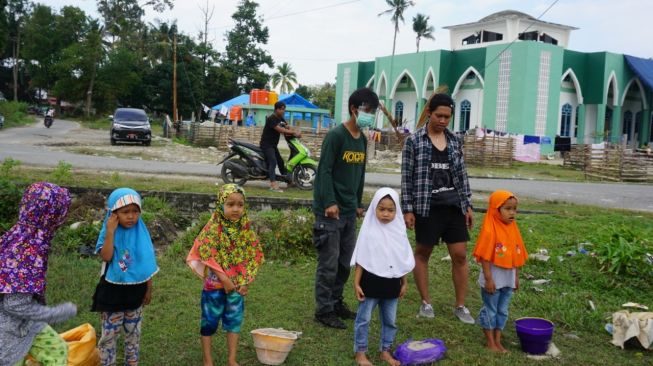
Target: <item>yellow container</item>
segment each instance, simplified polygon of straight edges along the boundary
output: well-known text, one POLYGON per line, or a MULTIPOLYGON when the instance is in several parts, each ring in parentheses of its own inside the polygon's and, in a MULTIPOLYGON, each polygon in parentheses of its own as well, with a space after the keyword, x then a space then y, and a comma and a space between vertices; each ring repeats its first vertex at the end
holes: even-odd
POLYGON ((289 331, 283 329, 273 328, 259 328, 251 331, 253 339, 254 346, 256 350, 258 361, 265 365, 279 365, 283 363, 291 350, 292 350, 294 343, 301 334, 301 332, 289 331))
POLYGON ((270 105, 274 105, 278 100, 279 96, 276 92, 272 91, 270 91, 268 95, 268 104, 270 105))

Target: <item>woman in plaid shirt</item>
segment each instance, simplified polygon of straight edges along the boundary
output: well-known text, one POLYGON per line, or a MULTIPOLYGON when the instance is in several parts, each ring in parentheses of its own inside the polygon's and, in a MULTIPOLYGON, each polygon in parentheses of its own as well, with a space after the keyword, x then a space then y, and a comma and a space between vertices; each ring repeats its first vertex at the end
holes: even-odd
POLYGON ((446 243, 452 262, 452 274, 455 291, 456 303, 454 314, 464 323, 473 324, 474 320, 464 304, 468 280, 468 267, 466 259, 466 245, 469 238, 468 229, 472 227, 473 221, 470 189, 464 161, 461 141, 447 127, 454 112, 454 103, 451 97, 445 94, 433 94, 429 100, 421 119, 428 118, 426 125, 420 128, 406 140, 403 151, 402 162, 401 203, 407 228, 415 230, 416 238, 414 279, 422 300, 418 316, 433 318, 434 314, 428 288, 428 262, 434 246, 442 240, 446 243))

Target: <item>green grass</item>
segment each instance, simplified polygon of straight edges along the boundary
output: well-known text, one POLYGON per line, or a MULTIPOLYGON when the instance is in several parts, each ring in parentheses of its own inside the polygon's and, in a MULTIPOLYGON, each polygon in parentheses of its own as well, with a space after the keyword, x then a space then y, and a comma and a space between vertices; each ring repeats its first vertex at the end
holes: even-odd
MULTIPOLYGON (((609 343, 611 337, 602 329, 611 313, 620 309, 621 304, 630 301, 653 306, 653 285, 649 278, 618 277, 600 272, 597 259, 589 255, 565 256, 565 252, 575 248, 579 242, 591 241, 597 232, 610 225, 626 225, 648 237, 653 236, 653 215, 561 204, 521 200, 520 208, 551 212, 547 214, 530 215, 522 214, 518 217, 520 228, 530 253, 545 247, 553 257, 547 262, 528 261, 521 274, 521 288, 514 297, 510 309, 510 320, 505 330, 504 343, 511 352, 507 355, 493 355, 484 350, 481 332, 477 326, 462 324, 453 317, 451 308, 453 297, 449 262, 440 261, 446 254, 446 247, 435 247, 430 265, 430 287, 437 318, 430 320, 414 318, 420 299, 409 275, 409 293, 399 304, 397 342, 434 337, 444 339, 448 348, 446 358, 437 364, 446 365, 543 365, 551 362, 531 361, 520 351, 512 320, 524 316, 537 316, 552 320, 556 325, 553 341, 562 352, 561 358, 554 363, 564 365, 634 365, 649 365, 653 363, 653 353, 636 348, 619 349, 609 343), (538 292, 527 278, 544 278, 552 280, 538 292), (596 306, 595 312, 587 305, 591 299, 596 306)), ((247 296, 245 317, 239 349, 239 361, 244 365, 258 364, 249 331, 260 327, 279 327, 304 332, 286 361, 285 365, 352 365, 352 321, 347 321, 348 329, 343 331, 326 329, 313 322, 315 260, 306 258, 293 264, 277 261, 266 261, 247 296)), ((199 340, 199 298, 201 283, 184 264, 185 253, 173 255, 171 251, 159 256, 160 273, 155 277, 153 303, 145 309, 141 345, 142 365, 197 365, 202 361, 199 340)), ((76 255, 52 255, 48 267, 48 302, 74 301, 79 306, 79 317, 55 327, 61 331, 89 321, 99 332, 99 315, 88 311, 96 282, 100 263, 98 259, 80 258, 76 255)), ((468 305, 475 317, 481 304, 477 281, 479 266, 470 262, 468 305)), ((226 348, 224 334, 219 332, 214 338, 213 348, 217 366, 225 363, 226 348)), ((370 349, 375 349, 378 341, 379 323, 375 316, 370 332, 370 349)), ((350 280, 345 288, 346 302, 355 304, 350 280)), ((472 238, 476 237, 483 215, 477 214, 472 238)), ((379 362, 376 352, 370 352, 373 362, 379 362)))
POLYGON ((555 165, 544 163, 533 163, 513 162, 512 167, 506 168, 468 167, 468 175, 475 177, 513 178, 544 180, 577 181, 587 181, 583 172, 559 165, 555 165))

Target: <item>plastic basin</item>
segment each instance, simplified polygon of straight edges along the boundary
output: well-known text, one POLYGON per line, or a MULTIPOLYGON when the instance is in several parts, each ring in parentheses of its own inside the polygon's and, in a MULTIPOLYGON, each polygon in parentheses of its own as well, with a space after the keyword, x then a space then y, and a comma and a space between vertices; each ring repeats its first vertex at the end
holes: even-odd
POLYGON ((259 328, 251 331, 255 348, 259 362, 265 365, 279 365, 283 363, 291 350, 296 340, 301 333, 297 332, 274 328, 259 328))
POLYGON ((519 338, 522 350, 527 353, 532 354, 542 354, 546 353, 554 331, 554 325, 551 321, 541 318, 521 318, 516 320, 515 323, 516 332, 519 338))

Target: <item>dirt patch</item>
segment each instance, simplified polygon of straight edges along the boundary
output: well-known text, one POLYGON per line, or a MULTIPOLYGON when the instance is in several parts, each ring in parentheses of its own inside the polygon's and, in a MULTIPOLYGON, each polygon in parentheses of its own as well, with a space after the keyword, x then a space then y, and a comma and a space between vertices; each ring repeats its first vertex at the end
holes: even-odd
POLYGON ((171 140, 157 136, 153 136, 151 147, 133 144, 125 144, 111 145, 108 131, 89 129, 80 126, 65 135, 59 136, 53 136, 46 142, 39 144, 54 150, 70 152, 77 154, 97 156, 110 156, 138 160, 165 161, 163 162, 183 163, 190 162, 194 163, 217 164, 226 152, 212 147, 194 147, 175 143, 171 140))

